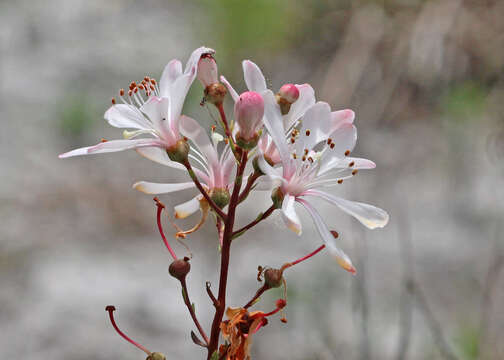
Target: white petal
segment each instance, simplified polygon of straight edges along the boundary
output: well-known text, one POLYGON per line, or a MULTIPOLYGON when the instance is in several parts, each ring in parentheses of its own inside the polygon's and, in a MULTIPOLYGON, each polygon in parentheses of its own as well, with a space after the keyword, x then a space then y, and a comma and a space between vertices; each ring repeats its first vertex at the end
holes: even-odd
POLYGON ((231 85, 224 76, 221 76, 220 79, 222 83, 226 86, 234 102, 238 101, 239 97, 238 93, 237 93, 231 85))
POLYGON ((297 147, 303 147, 297 151, 301 152, 305 149, 311 150, 315 145, 322 141, 326 141, 330 133, 330 105, 324 102, 318 102, 309 108, 308 108, 302 119, 302 126, 299 140, 298 138, 297 147), (306 135, 309 130, 309 136, 306 135))
POLYGON ((267 89, 266 82, 264 77, 260 69, 256 64, 249 60, 244 60, 242 63, 245 81, 247 86, 250 91, 254 91, 260 93, 261 93, 267 89))
POLYGON ((282 217, 287 227, 298 235, 301 235, 302 231, 302 228, 300 220, 296 212, 294 207, 295 201, 295 197, 290 195, 286 194, 282 203, 282 217))
POLYGON ((389 222, 389 215, 383 210, 372 205, 351 201, 334 196, 334 195, 317 190, 308 190, 303 194, 310 196, 315 196, 323 199, 332 204, 337 206, 342 210, 351 215, 361 222, 362 224, 371 229, 382 228, 389 222))
MULTIPOLYGON (((319 177, 328 172, 332 170, 339 169, 359 170, 362 169, 372 169, 376 167, 376 164, 372 161, 367 159, 350 157, 341 158, 336 156, 323 156, 321 160, 321 166, 319 171, 317 174, 319 177), (353 163, 352 167, 348 166, 353 163)), ((330 155, 331 154, 329 149, 325 151, 330 155)))
POLYGON ((150 146, 159 146, 159 141, 151 139, 139 139, 137 140, 114 140, 103 142, 93 146, 85 147, 73 150, 69 152, 59 155, 59 158, 66 158, 75 156, 84 155, 103 153, 116 152, 136 148, 150 146))
POLYGON ((157 97, 153 96, 139 109, 149 117, 153 124, 153 126, 166 141, 168 146, 174 145, 178 139, 178 132, 173 132, 170 127, 168 119, 169 99, 165 97, 157 97))
POLYGON ((160 87, 160 95, 163 97, 168 97, 170 92, 171 87, 174 82, 178 78, 182 75, 182 63, 178 60, 174 59, 167 64, 161 76, 159 85, 160 87))
POLYGON ((181 219, 185 218, 193 214, 199 210, 200 208, 200 201, 203 195, 199 195, 188 201, 178 205, 174 207, 175 213, 175 217, 181 219))
POLYGON ((132 105, 124 104, 118 104, 112 106, 105 112, 104 117, 110 125, 119 128, 131 128, 144 130, 152 128, 141 112, 137 108, 132 105))
POLYGON ((331 133, 338 129, 340 127, 344 124, 351 124, 353 123, 355 118, 355 112, 349 109, 344 109, 346 110, 341 110, 332 112, 331 115, 331 133))
POLYGON ((191 188, 195 187, 194 182, 178 183, 171 183, 173 184, 165 183, 154 183, 141 181, 134 184, 133 188, 139 191, 143 192, 147 194, 161 194, 174 192, 191 188))
POLYGON ((187 170, 181 163, 175 162, 170 160, 167 154, 165 149, 160 148, 156 147, 146 147, 142 148, 136 149, 137 153, 152 161, 156 162, 163 165, 182 170, 187 170))
POLYGON ((284 117, 284 124, 285 130, 289 130, 291 127, 295 126, 297 121, 306 113, 307 109, 314 105, 316 101, 314 91, 312 87, 308 84, 304 84, 300 85, 296 85, 299 91, 299 97, 297 101, 292 104, 290 109, 288 113, 284 117))
POLYGON ((187 73, 192 72, 192 68, 196 68, 200 59, 203 54, 215 54, 215 50, 212 49, 207 47, 200 47, 193 51, 188 60, 185 67, 184 72, 187 73))
POLYGON ((328 151, 338 157, 343 158, 347 150, 351 151, 354 149, 357 139, 357 130, 355 126, 351 124, 342 124, 338 129, 329 136, 332 140, 335 145, 336 146, 328 151))
POLYGON ((282 163, 285 174, 290 176, 295 169, 293 166, 289 152, 283 126, 283 118, 282 120, 280 109, 273 94, 269 89, 262 94, 264 99, 265 107, 264 124, 267 130, 276 146, 282 160, 282 163))
POLYGON ((336 244, 335 238, 331 233, 327 226, 320 215, 310 203, 304 199, 298 198, 297 201, 300 202, 311 216, 320 235, 326 246, 330 252, 336 259, 341 267, 350 272, 355 274, 355 269, 348 255, 343 252, 336 244))

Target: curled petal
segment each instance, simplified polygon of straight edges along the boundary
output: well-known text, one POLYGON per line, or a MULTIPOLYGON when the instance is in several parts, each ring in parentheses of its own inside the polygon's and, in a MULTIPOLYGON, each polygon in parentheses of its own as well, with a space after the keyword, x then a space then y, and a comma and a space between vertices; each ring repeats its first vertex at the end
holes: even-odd
POLYGON ((305 208, 312 218, 319 234, 326 245, 329 251, 335 258, 340 266, 351 273, 355 275, 356 270, 347 254, 342 251, 335 243, 335 239, 320 215, 310 203, 302 198, 298 198, 297 201, 301 203, 305 208))
POLYGON ((304 84, 300 85, 296 85, 299 91, 299 97, 296 102, 293 103, 288 113, 284 117, 284 124, 285 130, 289 130, 296 125, 297 121, 303 116, 310 107, 314 105, 316 101, 314 91, 312 87, 308 84, 304 84))
POLYGON ((226 86, 234 102, 238 101, 239 96, 238 94, 227 80, 224 76, 221 76, 220 79, 222 83, 226 86))
POLYGON ((249 60, 243 60, 242 65, 244 74, 244 78, 247 86, 250 91, 261 93, 267 89, 266 84, 265 78, 260 69, 256 64, 249 60))
POLYGON ((200 208, 200 201, 203 197, 201 194, 188 201, 178 205, 174 207, 175 213, 175 217, 179 219, 183 219, 193 214, 199 210, 200 208))
POLYGON ((141 181, 134 184, 133 188, 139 191, 143 192, 147 194, 158 194, 169 193, 187 189, 195 187, 194 182, 178 183, 171 183, 173 184, 165 183, 154 183, 141 181))
POLYGON ((117 152, 136 148, 154 146, 160 146, 159 141, 152 139, 140 139, 136 140, 114 140, 103 142, 93 146, 85 147, 73 150, 69 152, 65 153, 59 155, 59 158, 66 158, 76 156, 94 154, 102 153, 117 152))
POLYGON ((370 229, 382 228, 389 222, 389 216, 387 212, 375 206, 363 203, 351 201, 334 196, 334 195, 313 189, 305 191, 304 195, 318 197, 332 204, 337 206, 342 210, 354 217, 364 225, 370 229))
POLYGON ((294 207, 295 201, 295 197, 286 194, 282 203, 282 217, 287 227, 298 235, 301 235, 302 231, 302 228, 300 220, 296 212, 294 207))

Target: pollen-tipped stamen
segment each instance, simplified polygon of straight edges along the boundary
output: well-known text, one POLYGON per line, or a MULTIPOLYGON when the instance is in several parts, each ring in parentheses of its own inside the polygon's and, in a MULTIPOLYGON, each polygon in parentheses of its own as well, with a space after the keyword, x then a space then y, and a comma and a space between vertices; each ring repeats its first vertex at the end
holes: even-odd
POLYGON ((120 330, 115 321, 113 313, 116 309, 114 305, 108 305, 105 310, 109 313, 109 317, 112 324, 117 333, 127 341, 146 353, 149 357, 152 353, 146 348, 140 344, 130 338, 120 330))

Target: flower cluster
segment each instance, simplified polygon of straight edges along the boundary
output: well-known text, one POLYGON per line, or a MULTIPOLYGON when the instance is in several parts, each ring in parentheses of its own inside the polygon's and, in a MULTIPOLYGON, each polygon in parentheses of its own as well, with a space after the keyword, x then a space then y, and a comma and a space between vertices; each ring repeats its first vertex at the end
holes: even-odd
MULTIPOLYGON (((202 339, 192 332, 192 341, 208 349, 208 358, 248 359, 252 334, 268 323, 266 318, 286 307, 286 299, 278 299, 276 309, 268 313, 257 311, 249 313, 247 309, 254 304, 263 292, 286 284, 282 273, 288 268, 314 255, 325 248, 334 256, 341 267, 352 273, 356 271, 350 259, 337 244, 339 235, 325 223, 311 200, 319 198, 349 214, 370 229, 386 226, 389 218, 386 212, 372 205, 347 200, 329 193, 328 189, 356 175, 359 170, 375 168, 375 164, 370 160, 349 156, 356 144, 357 134, 352 110, 332 111, 328 103, 316 101, 314 89, 308 84, 284 84, 275 94, 268 86, 259 66, 248 60, 243 61, 244 80, 248 90, 239 95, 225 77, 219 76, 214 49, 200 47, 192 53, 184 68, 179 60, 171 60, 164 70, 159 81, 147 76, 139 82, 132 81, 127 89, 119 90, 120 105, 114 98, 104 117, 111 126, 124 129, 123 139, 102 141, 96 145, 77 149, 60 155, 61 158, 135 149, 143 157, 189 175, 188 182, 170 183, 135 182, 133 188, 148 194, 166 194, 188 189, 198 189, 197 195, 174 207, 174 218, 184 218, 201 211, 201 219, 192 229, 182 230, 169 218, 176 231, 174 236, 179 241, 198 229, 209 218, 215 220, 221 253, 221 265, 218 297, 213 294, 209 283, 206 291, 216 307, 209 337, 197 319, 187 291, 186 277, 190 270, 189 258, 178 258, 165 235, 161 216, 165 206, 156 198, 158 227, 162 238, 173 259, 169 273, 181 282, 185 303, 202 339), (244 307, 226 309, 226 290, 231 242, 278 210, 287 228, 301 236, 302 224, 295 205, 299 203, 311 217, 323 243, 317 250, 293 262, 285 264, 279 269, 260 269, 258 280, 264 275, 264 284, 244 307), (208 131, 192 118, 182 113, 184 102, 190 87, 197 77, 203 87, 203 106, 214 105, 219 114, 219 120, 208 131), (271 205, 253 221, 239 230, 234 227, 237 208, 253 191, 271 191, 271 205), (233 102, 233 121, 228 121, 223 102, 229 92, 233 102), (251 175, 245 175, 249 162, 253 165, 251 175), (226 342, 219 347, 219 337, 221 332, 226 342), (229 320, 222 321, 225 313, 229 320)), ((112 316, 113 307, 107 307, 113 324, 119 334, 146 352, 151 359, 164 356, 159 353, 151 353, 127 337, 117 328, 112 316)))

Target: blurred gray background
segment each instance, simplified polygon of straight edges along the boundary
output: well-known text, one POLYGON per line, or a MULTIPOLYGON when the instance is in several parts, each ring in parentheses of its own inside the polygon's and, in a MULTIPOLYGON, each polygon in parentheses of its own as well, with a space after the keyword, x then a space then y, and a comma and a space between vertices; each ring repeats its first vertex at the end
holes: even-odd
MULTIPOLYGON (((287 271, 288 292, 287 325, 275 319, 254 338, 254 359, 504 359, 504 313, 500 307, 504 300, 502 220, 503 216, 504 102, 504 2, 495 0, 271 1, 190 1, 4 0, 0 2, 0 169, 0 359, 142 359, 146 356, 116 335, 108 322, 104 307, 115 303, 117 322, 127 333, 153 351, 163 351, 169 359, 201 359, 206 353, 190 342, 189 332, 193 327, 180 296, 179 284, 166 273, 170 260, 155 228, 155 207, 151 198, 130 188, 135 181, 178 181, 186 177, 140 157, 134 152, 59 160, 56 155, 77 147, 96 143, 101 138, 119 138, 122 132, 107 125, 102 116, 117 90, 146 75, 159 78, 165 64, 175 56, 185 62, 192 50, 204 44, 217 50, 218 69, 241 91, 245 90, 240 61, 248 58, 259 64, 274 90, 286 82, 313 84, 318 99, 329 102, 333 108, 353 108, 360 137, 354 154, 374 160, 378 169, 360 174, 333 192, 387 209, 392 219, 384 230, 369 231, 345 214, 320 203, 325 218, 342 236, 342 246, 355 261, 359 273, 354 278, 342 270, 324 253, 287 271)), ((300 209, 305 225, 300 239, 285 229, 277 213, 233 245, 229 294, 230 306, 242 306, 259 286, 255 278, 257 265, 279 266, 314 249, 320 242, 309 218, 300 209)), ((209 328, 212 308, 203 288, 207 280, 217 287, 218 255, 213 223, 187 240, 194 255, 189 281, 190 294, 204 326, 209 328)), ((202 95, 201 85, 195 82, 183 112, 209 124, 208 110, 198 105, 202 95)), ((268 205, 269 193, 258 193, 243 206, 238 223, 246 224, 268 205)), ((194 196, 190 190, 161 200, 171 207, 194 196)), ((258 309, 269 310, 281 293, 279 289, 265 295, 258 309)), ((197 221, 196 215, 180 223, 187 228, 197 221)))

